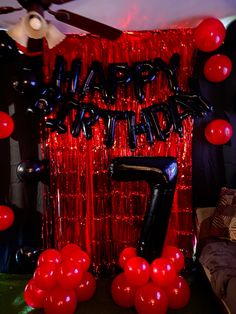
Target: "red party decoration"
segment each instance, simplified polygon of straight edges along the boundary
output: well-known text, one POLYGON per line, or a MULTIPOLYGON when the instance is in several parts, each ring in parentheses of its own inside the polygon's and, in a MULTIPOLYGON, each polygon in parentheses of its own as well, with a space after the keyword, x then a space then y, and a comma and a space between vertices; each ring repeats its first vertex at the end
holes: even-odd
POLYGON ((43 307, 46 295, 46 293, 45 291, 40 289, 36 286, 35 281, 34 279, 31 279, 27 284, 24 291, 24 299, 27 305, 33 308, 41 308, 43 307))
POLYGON ((7 113, 0 111, 0 139, 4 139, 10 136, 12 133, 14 129, 14 123, 12 118, 7 113))
POLYGON ((46 314, 73 314, 76 308, 77 303, 76 296, 75 292, 72 290, 64 289, 57 287, 56 288, 49 292, 48 293, 45 299, 44 305, 44 309, 46 314))
POLYGON ((229 77, 230 74, 232 69, 232 63, 230 59, 225 55, 221 54, 217 54, 212 56, 206 61, 206 62, 204 66, 204 74, 208 81, 216 83, 224 80, 229 77))
POLYGON ((147 283, 147 284, 139 288, 138 289, 136 293, 135 298, 134 304, 136 309, 139 314, 165 314, 167 310, 168 304, 168 302, 166 294, 164 290, 156 285, 152 283, 147 283))
POLYGON ((215 18, 208 18, 204 20, 203 20, 197 27, 194 34, 194 37, 197 48, 203 51, 208 52, 213 51, 220 47, 224 40, 226 31, 224 26, 222 22, 219 20, 215 18))
POLYGON ((73 289, 81 283, 83 275, 83 272, 81 267, 79 263, 74 261, 66 260, 58 267, 57 274, 57 281, 61 288, 68 289, 73 289))
POLYGON ((148 263, 144 258, 136 256, 129 259, 126 263, 124 270, 125 275, 127 280, 130 284, 139 286, 140 285, 147 283, 150 277, 150 268, 148 263))
POLYGON ((61 251, 62 260, 65 261, 67 260, 74 261, 80 264, 82 271, 88 271, 90 264, 90 259, 87 253, 81 249, 78 245, 74 244, 69 244, 65 246, 61 251))
MULTIPOLYGON (((188 254, 192 252, 194 233, 191 219, 181 224, 183 212, 188 216, 192 211, 191 174, 192 156, 191 152, 192 140, 192 118, 184 119, 183 136, 181 140, 175 132, 170 132, 170 136, 167 141, 157 141, 150 147, 144 134, 138 136, 136 150, 132 152, 127 141, 128 133, 127 121, 118 121, 116 127, 114 147, 109 149, 104 146, 104 140, 107 135, 104 123, 95 123, 92 127, 93 137, 88 141, 82 133, 77 139, 71 136, 70 128, 76 114, 75 112, 67 117, 65 124, 68 128, 68 132, 63 135, 46 130, 47 134, 43 152, 44 156, 50 161, 50 192, 48 196, 49 207, 53 214, 54 220, 46 212, 43 230, 43 239, 46 246, 50 247, 53 239, 60 250, 66 243, 75 242, 84 247, 91 258, 93 270, 99 274, 102 269, 111 270, 125 244, 129 246, 135 246, 137 242, 149 199, 149 186, 143 182, 134 182, 126 184, 119 182, 112 182, 108 176, 108 166, 113 158, 120 156, 176 156, 180 166, 176 190, 167 238, 167 242, 180 247, 188 254), (53 232, 46 226, 54 224, 53 232), (60 171, 60 179, 54 174, 60 171)), ((69 36, 59 45, 52 50, 44 49, 45 81, 49 81, 53 75, 55 60, 59 54, 66 60, 66 71, 70 71, 72 62, 77 57, 82 63, 79 81, 84 82, 90 66, 93 61, 101 62, 107 74, 109 64, 114 63, 131 64, 142 61, 160 58, 168 63, 173 53, 179 53, 181 57, 181 65, 178 71, 178 81, 183 91, 187 89, 188 78, 192 73, 192 57, 194 52, 193 37, 193 29, 175 29, 172 30, 124 33, 118 40, 112 43, 107 40, 92 36, 69 36)), ((123 86, 118 86, 117 95, 117 100, 112 106, 112 110, 133 111, 139 124, 141 117, 141 110, 149 107, 155 102, 164 102, 172 93, 166 76, 162 73, 155 80, 143 86, 146 95, 144 103, 140 104, 135 97, 133 81, 126 91, 123 86)), ((104 110, 111 109, 103 100, 100 93, 95 92, 93 96, 86 100, 104 110)), ((157 116, 161 128, 165 127, 166 123, 164 115, 157 116)))
POLYGON ((14 213, 10 207, 4 205, 0 205, 0 231, 1 231, 5 230, 11 226, 14 220, 14 213))
POLYGON ((81 249, 77 244, 70 243, 68 244, 62 248, 61 253, 60 251, 61 255, 63 261, 67 259, 76 260, 79 255, 80 255, 81 249))
POLYGON ((189 286, 183 277, 182 277, 178 275, 173 283, 166 287, 165 289, 168 299, 169 308, 174 309, 178 309, 182 308, 188 304, 190 297, 190 290, 189 286))
POLYGON ((134 299, 137 288, 137 286, 133 285, 128 282, 124 273, 121 273, 114 279, 112 283, 111 290, 112 297, 115 303, 120 306, 125 308, 129 308, 133 306, 134 304, 134 299))
POLYGON ((58 250, 52 249, 48 249, 44 251, 40 254, 37 264, 39 266, 40 266, 46 263, 52 263, 57 264, 57 265, 61 263, 61 255, 58 250))
POLYGON ((165 248, 164 246, 162 253, 162 257, 163 257, 170 260, 173 264, 177 273, 179 272, 183 269, 185 264, 184 257, 183 253, 181 252, 179 248, 172 246, 166 246, 165 248))
POLYGON ((223 119, 216 119, 208 123, 208 124, 205 129, 205 136, 208 141, 212 144, 217 145, 223 145, 227 143, 231 138, 233 134, 233 130, 231 124, 227 121, 223 119))
POLYGON ((55 265, 51 263, 47 263, 40 266, 35 270, 33 278, 34 278, 35 282, 35 283, 40 289, 45 290, 49 290, 55 287, 57 282, 56 277, 56 267, 55 265))
POLYGON ((81 250, 80 254, 77 259, 76 261, 76 263, 77 261, 80 266, 83 272, 88 271, 90 264, 90 259, 87 253, 86 252, 81 250))
POLYGON ((75 288, 75 290, 78 302, 82 302, 90 300, 93 296, 95 292, 96 288, 96 281, 94 277, 91 273, 87 272, 86 271, 83 275, 81 283, 75 288))
POLYGON ((119 265, 124 269, 126 263, 131 257, 135 257, 137 255, 136 250, 134 247, 128 247, 124 249, 121 253, 119 257, 119 265))
POLYGON ((176 271, 171 261, 165 258, 158 258, 154 260, 151 265, 151 270, 150 272, 151 278, 153 281, 154 282, 160 286, 165 287, 169 285, 175 280, 176 276, 176 271))

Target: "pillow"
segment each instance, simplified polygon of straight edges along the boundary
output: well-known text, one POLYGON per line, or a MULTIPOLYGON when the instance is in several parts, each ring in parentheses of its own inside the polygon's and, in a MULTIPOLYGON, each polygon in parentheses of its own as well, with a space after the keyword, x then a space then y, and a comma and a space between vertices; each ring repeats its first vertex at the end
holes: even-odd
POLYGON ((236 189, 232 189, 224 187, 221 190, 218 205, 217 203, 216 209, 213 215, 211 227, 211 235, 216 237, 228 239, 232 241, 236 241, 236 189))

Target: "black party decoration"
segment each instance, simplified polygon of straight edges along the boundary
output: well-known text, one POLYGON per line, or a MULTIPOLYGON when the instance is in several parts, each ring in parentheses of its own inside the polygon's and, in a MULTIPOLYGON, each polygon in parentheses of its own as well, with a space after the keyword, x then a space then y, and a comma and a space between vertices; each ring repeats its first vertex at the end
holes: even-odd
POLYGON ((18 271, 23 274, 28 274, 34 272, 37 266, 37 261, 39 256, 42 252, 42 250, 40 249, 29 247, 21 247, 23 248, 19 248, 16 252, 15 259, 16 259, 17 267, 18 271))
POLYGON ((135 149, 137 144, 137 135, 144 134, 150 146, 156 141, 166 141, 172 131, 177 133, 181 138, 183 135, 183 120, 190 116, 195 117, 205 116, 207 112, 212 110, 212 107, 206 99, 200 95, 199 88, 195 89, 194 83, 190 85, 190 92, 182 91, 179 86, 177 76, 177 71, 180 65, 180 55, 175 52, 170 59, 168 64, 160 58, 156 58, 152 61, 148 61, 136 62, 131 65, 124 63, 112 63, 108 64, 107 73, 107 77, 100 61, 93 61, 81 86, 79 86, 79 78, 82 64, 80 59, 73 59, 70 72, 65 71, 66 62, 62 56, 57 56, 55 63, 51 85, 44 88, 34 106, 29 109, 37 115, 45 116, 51 113, 53 109, 57 105, 56 116, 46 119, 46 127, 61 134, 66 133, 68 129, 64 122, 66 118, 72 110, 76 111, 75 118, 71 126, 70 131, 73 137, 78 137, 82 131, 87 140, 91 139, 93 130, 92 127, 101 117, 106 128, 106 135, 104 142, 108 148, 113 146, 115 137, 115 133, 117 122, 122 120, 127 122, 128 132, 128 141, 131 149, 135 149), (118 88, 126 87, 128 84, 133 83, 134 94, 138 102, 141 103, 145 100, 145 94, 144 85, 150 83, 157 78, 159 72, 163 72, 167 77, 172 94, 162 103, 154 103, 140 110, 140 123, 136 122, 135 112, 127 110, 116 110, 99 108, 92 102, 92 97, 88 98, 90 102, 84 100, 85 96, 89 93, 90 96, 96 92, 100 93, 105 103, 110 107, 116 100, 118 88), (161 126, 160 116, 163 116, 165 127, 161 126))
POLYGON ((16 91, 21 94, 27 94, 29 95, 36 92, 35 91, 39 88, 41 82, 40 81, 33 70, 33 69, 26 67, 24 67, 19 70, 18 69, 17 77, 13 79, 12 85, 15 91, 16 91))
POLYGON ((144 180, 150 185, 151 193, 151 199, 145 214, 143 225, 137 247, 137 251, 138 255, 143 257, 150 262, 161 255, 166 235, 175 189, 177 177, 177 163, 175 157, 119 157, 112 160, 109 170, 109 174, 112 179, 119 181, 137 181, 144 180))
POLYGON ((49 176, 49 164, 48 160, 39 160, 33 159, 35 160, 24 160, 22 161, 18 164, 16 169, 17 177, 23 182, 29 183, 41 181, 46 184, 47 182, 48 184, 49 176))
POLYGON ((1 59, 6 60, 11 60, 16 57, 18 56, 18 51, 14 40, 10 38, 6 32, 7 31, 1 30, 0 31, 0 61, 1 59))

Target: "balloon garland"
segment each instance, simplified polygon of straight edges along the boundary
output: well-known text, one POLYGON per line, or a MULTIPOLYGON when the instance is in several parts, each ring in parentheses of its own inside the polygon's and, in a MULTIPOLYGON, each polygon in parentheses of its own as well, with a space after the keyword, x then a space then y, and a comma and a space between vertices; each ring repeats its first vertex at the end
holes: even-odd
MULTIPOLYGON (((204 52, 210 52, 214 51, 220 47, 223 43, 225 38, 226 32, 224 26, 220 20, 213 18, 209 18, 202 21, 198 26, 195 31, 194 37, 196 45, 198 49, 204 52)), ((204 75, 207 80, 214 83, 218 83, 223 81, 227 79, 230 75, 232 70, 232 62, 229 57, 223 54, 217 53, 209 58, 205 63, 203 70, 204 75)), ((206 126, 205 131, 205 136, 208 142, 214 145, 223 145, 227 143, 231 138, 233 134, 233 129, 231 125, 228 121, 221 119, 217 119, 212 121, 206 126)))
POLYGON ((157 258, 150 264, 143 258, 133 255, 135 249, 131 247, 125 248, 120 254, 119 260, 123 262, 119 264, 124 271, 113 279, 111 287, 111 294, 114 302, 121 307, 126 308, 135 307, 136 311, 141 314, 150 313, 166 313, 167 309, 180 309, 186 306, 190 298, 190 289, 188 284, 184 278, 179 273, 184 267, 184 257, 182 252, 177 247, 171 246, 165 246, 162 253, 161 257, 157 258))
POLYGON ((135 150, 137 143, 136 137, 141 134, 145 134, 148 144, 151 145, 157 140, 165 141, 169 136, 171 131, 176 132, 181 138, 183 135, 183 128, 182 121, 189 116, 203 116, 212 109, 211 104, 195 90, 191 90, 190 93, 180 90, 176 73, 180 65, 180 56, 176 53, 170 58, 169 65, 160 58, 150 61, 136 62, 130 66, 125 63, 112 63, 108 64, 108 75, 106 80, 104 70, 101 62, 97 61, 92 62, 82 86, 78 86, 79 77, 81 68, 81 61, 77 59, 72 60, 71 70, 68 74, 65 70, 65 59, 61 56, 57 56, 54 67, 53 75, 48 85, 44 85, 41 89, 41 93, 38 99, 28 110, 39 116, 48 116, 52 111, 56 111, 56 117, 52 118, 46 118, 46 127, 61 134, 67 133, 67 126, 63 123, 71 111, 75 110, 76 114, 70 130, 73 137, 77 137, 83 132, 87 140, 91 139, 92 135, 92 127, 101 117, 106 127, 106 137, 104 141, 105 145, 109 148, 114 145, 114 139, 117 122, 123 120, 127 121, 128 129, 128 139, 130 148, 135 150), (85 97, 98 91, 109 108, 116 100, 118 87, 125 88, 132 82, 135 96, 139 103, 143 103, 145 96, 144 85, 151 83, 162 71, 168 80, 172 95, 167 99, 165 103, 155 103, 144 109, 141 109, 141 121, 138 125, 136 122, 135 112, 99 108, 94 104, 89 102, 85 102, 85 97), (162 128, 158 119, 158 114, 163 114, 166 122, 165 128, 162 128))
MULTIPOLYGON (((213 18, 209 18, 202 21, 197 27, 195 31, 194 36, 196 47, 200 50, 204 52, 210 52, 214 51, 220 47, 223 43, 225 38, 226 32, 225 28, 223 24, 220 20, 213 18)), ((220 54, 215 54, 209 58, 206 62, 204 66, 204 70, 203 71, 205 76, 208 81, 216 83, 221 82, 228 78, 231 72, 232 68, 232 63, 230 59, 226 55, 220 54)))
POLYGON ((78 302, 84 302, 90 300, 94 295, 96 288, 96 281, 92 274, 88 272, 90 264, 90 260, 86 252, 81 249, 77 244, 67 244, 60 252, 54 249, 48 249, 42 252, 38 259, 37 266, 33 276, 26 285, 24 292, 24 299, 27 305, 33 308, 44 308, 46 314, 61 313, 73 314, 76 308, 78 302))

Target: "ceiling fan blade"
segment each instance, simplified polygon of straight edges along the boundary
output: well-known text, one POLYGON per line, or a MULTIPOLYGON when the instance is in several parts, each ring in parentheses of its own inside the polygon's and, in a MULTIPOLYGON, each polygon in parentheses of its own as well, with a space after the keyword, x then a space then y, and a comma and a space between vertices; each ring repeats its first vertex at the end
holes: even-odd
POLYGON ((0 7, 0 15, 2 14, 6 14, 21 10, 24 9, 20 7, 18 8, 11 7, 7 6, 3 6, 5 7, 0 7))
POLYGON ((48 11, 49 13, 53 15, 58 20, 65 23, 78 28, 99 36, 112 40, 114 40, 120 37, 122 33, 122 31, 112 27, 96 21, 80 15, 64 10, 53 11, 49 10, 48 11))
POLYGON ((57 4, 58 5, 70 2, 75 1, 73 0, 52 0, 51 3, 53 4, 57 4))

